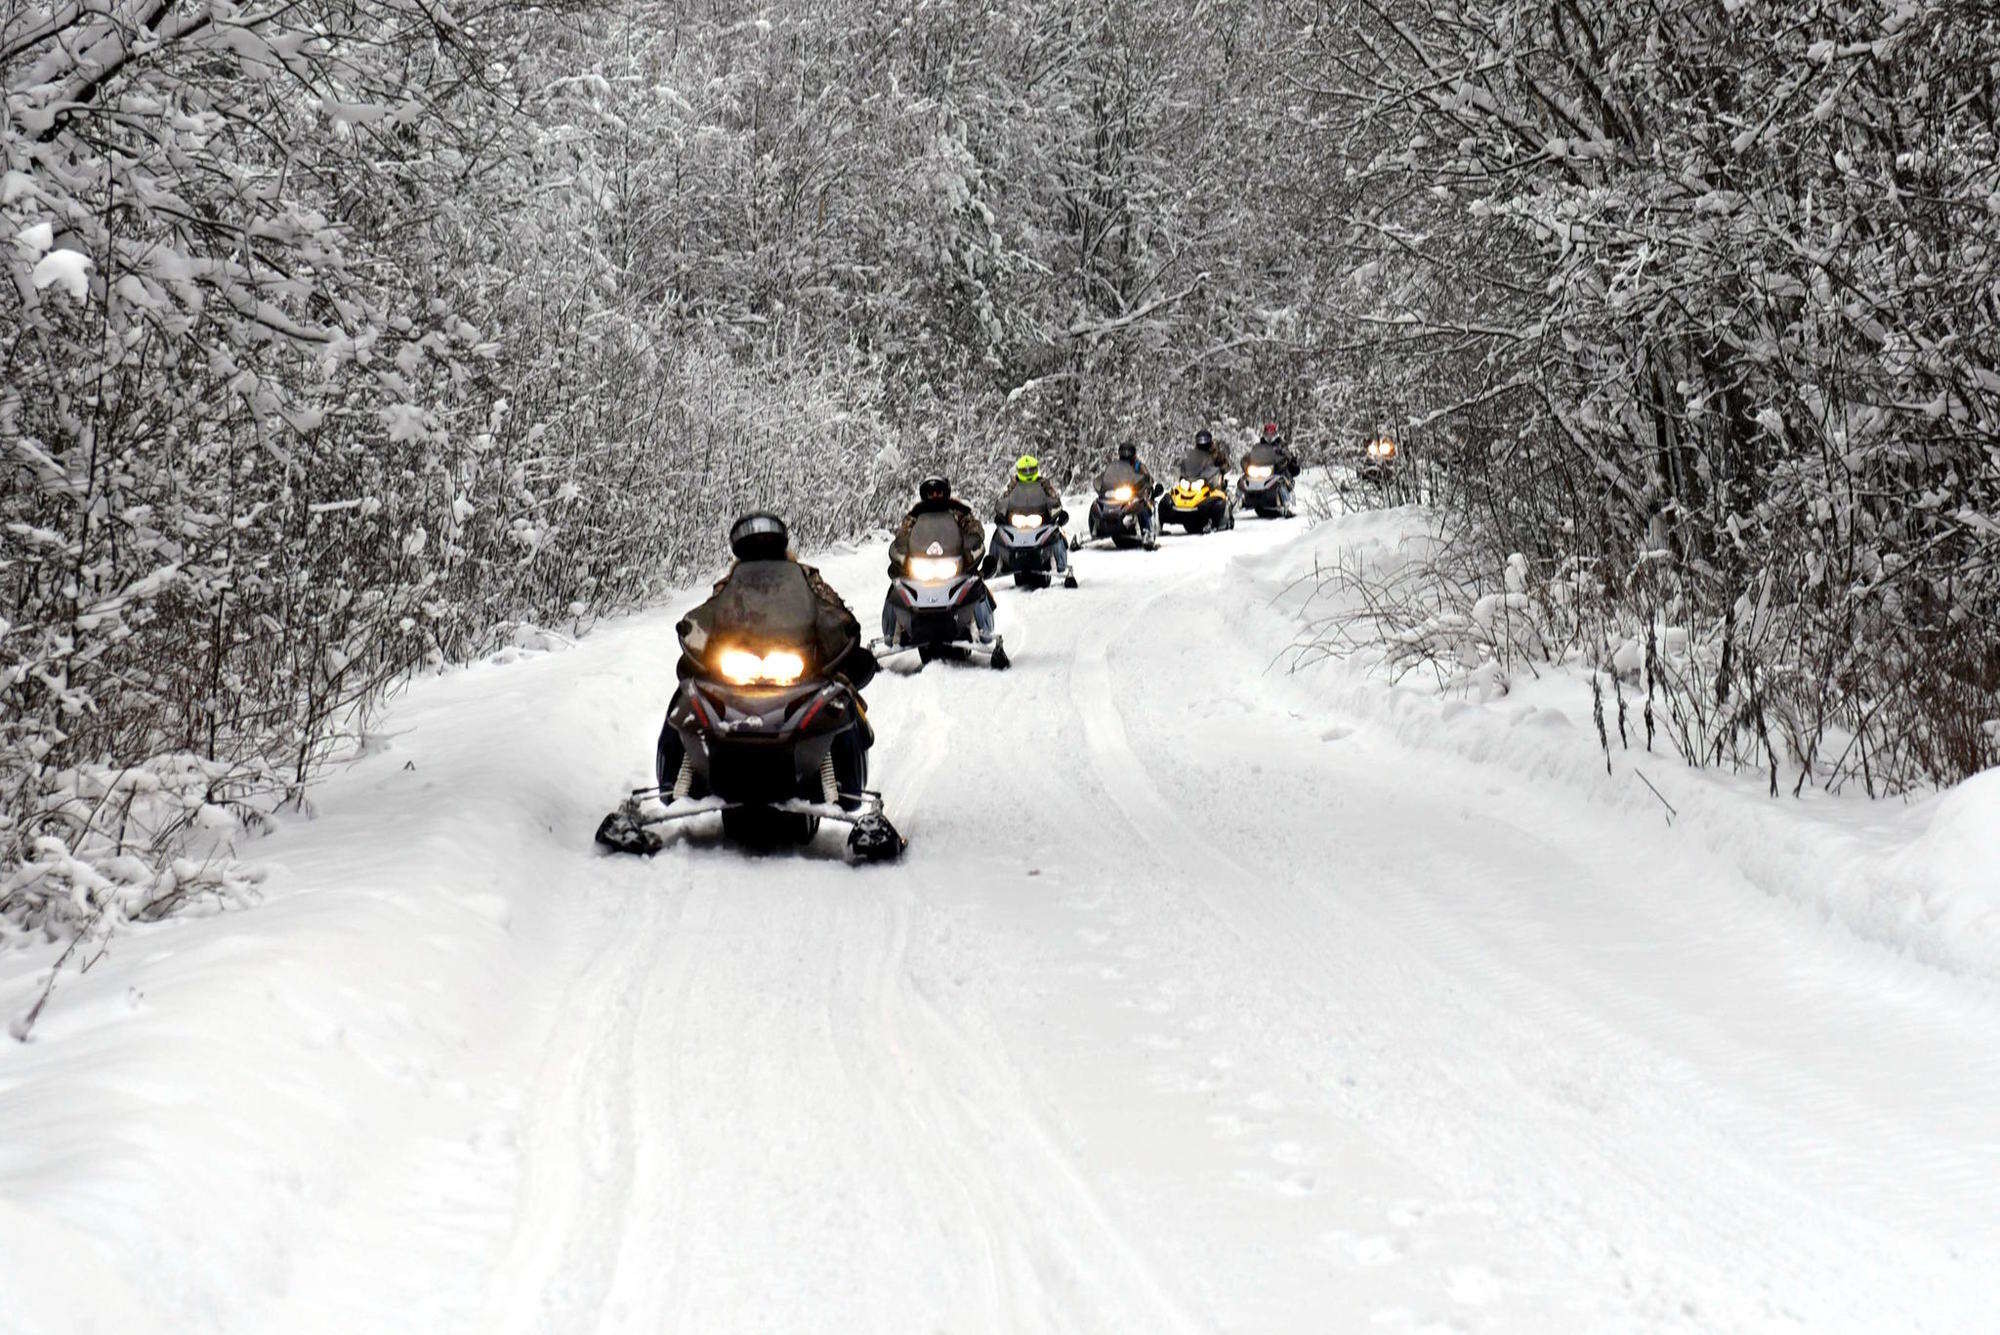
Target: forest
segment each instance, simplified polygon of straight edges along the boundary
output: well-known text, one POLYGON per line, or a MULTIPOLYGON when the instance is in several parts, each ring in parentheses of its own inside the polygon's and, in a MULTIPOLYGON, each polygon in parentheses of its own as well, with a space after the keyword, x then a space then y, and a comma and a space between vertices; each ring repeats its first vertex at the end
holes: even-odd
POLYGON ((1684 760, 1767 772, 1773 792, 1852 787, 1881 797, 1930 790, 2000 761, 2000 10, 1970 0, 1110 2, 438 4, 432 0, 3 0, 0 349, 0 931, 69 934, 240 896, 252 875, 233 855, 280 807, 309 805, 313 776, 366 745, 372 712, 410 677, 650 603, 718 563, 727 519, 752 504, 785 510, 806 547, 889 523, 924 470, 980 483, 1024 450, 1073 483, 1129 438, 1157 454, 1203 426, 1279 420, 1309 462, 1341 467, 1366 437, 1389 432, 1454 552, 1419 619, 1434 631, 1500 589, 1534 635, 1447 635, 1456 671, 1521 652, 1580 656, 1684 760))

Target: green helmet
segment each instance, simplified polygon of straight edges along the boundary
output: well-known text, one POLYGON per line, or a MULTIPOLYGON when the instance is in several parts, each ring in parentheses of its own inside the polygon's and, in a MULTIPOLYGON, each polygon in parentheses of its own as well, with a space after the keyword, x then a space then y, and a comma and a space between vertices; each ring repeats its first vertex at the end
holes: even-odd
POLYGON ((1038 481, 1040 476, 1039 460, 1034 456, 1024 455, 1017 459, 1015 466, 1015 475, 1018 481, 1025 483, 1032 483, 1038 481))

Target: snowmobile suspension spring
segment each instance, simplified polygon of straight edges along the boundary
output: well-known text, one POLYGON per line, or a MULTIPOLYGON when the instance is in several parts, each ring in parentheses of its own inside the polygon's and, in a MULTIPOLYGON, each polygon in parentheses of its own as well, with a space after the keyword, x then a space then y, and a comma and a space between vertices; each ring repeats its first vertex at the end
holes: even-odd
POLYGON ((820 769, 820 777, 825 801, 830 804, 838 803, 839 791, 832 752, 830 748, 822 758, 820 769))
POLYGON ((691 792, 694 774, 691 756, 684 754, 674 783, 672 795, 675 800, 685 799, 691 792))

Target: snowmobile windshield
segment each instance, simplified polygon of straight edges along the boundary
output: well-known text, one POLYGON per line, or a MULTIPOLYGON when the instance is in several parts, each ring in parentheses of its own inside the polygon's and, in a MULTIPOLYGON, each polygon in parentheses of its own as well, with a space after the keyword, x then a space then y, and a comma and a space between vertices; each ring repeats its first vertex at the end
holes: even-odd
POLYGON ((1001 512, 1008 515, 1019 514, 1046 516, 1051 507, 1046 494, 1038 484, 1017 484, 1005 494, 1000 506, 1001 512))
POLYGON ((1273 445, 1260 442, 1249 451, 1245 458, 1246 464, 1257 466, 1275 466, 1279 461, 1279 452, 1273 445))
POLYGON ((1212 477, 1219 471, 1215 461, 1206 451, 1198 449, 1189 449, 1181 458, 1178 466, 1180 478, 1206 479, 1212 477))
POLYGON ((952 513, 940 511, 921 514, 914 519, 909 535, 908 550, 912 556, 946 557, 963 556, 963 538, 957 521, 952 513))
POLYGON ((691 612, 688 619, 697 630, 688 636, 690 651, 702 657, 733 647, 760 654, 776 649, 793 650, 809 662, 815 656, 818 604, 802 567, 789 560, 741 561, 711 598, 691 612))
POLYGON ((1105 468, 1098 478, 1097 483, 1099 491, 1110 491, 1122 486, 1137 488, 1141 483, 1141 476, 1135 465, 1122 461, 1116 461, 1105 468))

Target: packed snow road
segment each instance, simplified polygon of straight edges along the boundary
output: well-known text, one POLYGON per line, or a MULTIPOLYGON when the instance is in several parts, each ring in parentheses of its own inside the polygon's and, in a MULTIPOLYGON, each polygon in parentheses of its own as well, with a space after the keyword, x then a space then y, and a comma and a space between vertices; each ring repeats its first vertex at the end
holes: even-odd
MULTIPOLYGON (((0 1062, 0 1328, 539 1331, 718 1330, 1977 1329, 1991 1322, 2000 1244, 2000 1008, 1985 983, 1923 968, 1763 894, 1678 834, 1506 771, 1409 751, 1365 724, 1328 714, 1270 665, 1289 637, 1268 572, 1338 532, 1247 521, 1236 532, 1078 558, 1082 589, 1000 594, 1012 672, 938 666, 876 682, 874 776, 911 847, 899 865, 849 868, 831 831, 809 855, 746 858, 702 830, 649 861, 598 856, 589 834, 622 785, 642 783, 673 671, 671 612, 608 627, 576 647, 420 684, 390 714, 385 748, 326 785, 318 812, 256 850, 278 867, 262 907, 139 935, 65 990, 36 1041, 0 1062)), ((879 544, 823 563, 868 624, 884 586, 879 544)))

